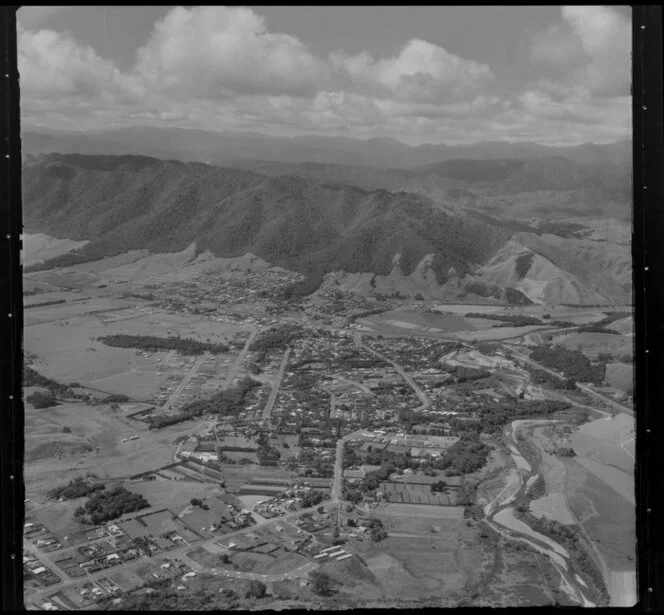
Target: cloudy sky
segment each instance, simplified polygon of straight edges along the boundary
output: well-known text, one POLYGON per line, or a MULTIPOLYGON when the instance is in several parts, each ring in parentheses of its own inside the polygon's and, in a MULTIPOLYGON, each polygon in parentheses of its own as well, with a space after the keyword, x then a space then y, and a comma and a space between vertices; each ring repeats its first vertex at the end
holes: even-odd
POLYGON ((630 69, 631 13, 629 7, 574 6, 520 7, 168 7, 23 7, 17 15, 23 126, 68 130, 91 130, 142 124, 288 135, 310 134, 397 138, 409 143, 466 143, 487 140, 532 141, 548 144, 602 143, 631 137, 630 69))

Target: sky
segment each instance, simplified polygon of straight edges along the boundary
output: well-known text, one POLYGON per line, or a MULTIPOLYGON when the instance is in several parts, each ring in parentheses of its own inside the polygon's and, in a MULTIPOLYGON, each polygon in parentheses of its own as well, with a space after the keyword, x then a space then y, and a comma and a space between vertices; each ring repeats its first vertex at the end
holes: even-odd
POLYGON ((610 142, 631 137, 630 61, 631 45, 631 9, 626 6, 406 6, 213 6, 191 7, 157 6, 22 7, 18 13, 18 43, 23 127, 40 127, 58 130, 97 130, 141 125, 256 132, 286 136, 309 134, 363 138, 394 137, 412 145, 427 143, 461 144, 482 141, 529 141, 553 145, 610 142))

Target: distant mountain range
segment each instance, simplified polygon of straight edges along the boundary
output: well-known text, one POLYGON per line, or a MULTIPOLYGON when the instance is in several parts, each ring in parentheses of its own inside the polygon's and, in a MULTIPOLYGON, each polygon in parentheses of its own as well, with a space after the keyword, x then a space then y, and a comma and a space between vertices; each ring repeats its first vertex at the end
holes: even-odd
POLYGON ((624 175, 609 173, 606 163, 581 163, 558 157, 525 161, 513 158, 490 161, 457 160, 399 172, 370 168, 368 184, 389 183, 387 178, 395 177, 396 191, 360 185, 365 170, 346 166, 296 165, 281 175, 283 168, 264 162, 254 164, 264 172, 128 155, 39 154, 26 156, 24 164, 24 224, 27 233, 45 233, 56 238, 90 242, 73 255, 53 261, 67 264, 144 248, 156 253, 180 251, 195 243, 198 253, 208 251, 218 257, 234 257, 251 253, 270 263, 311 275, 338 272, 351 286, 397 284, 433 297, 472 296, 551 303, 617 303, 630 300, 629 243, 598 241, 589 237, 598 222, 611 225, 615 212, 630 215, 624 175), (557 207, 562 199, 576 213, 573 222, 559 215, 555 225, 550 214, 535 214, 538 207, 557 207), (445 192, 445 198, 431 198, 421 190, 402 190, 415 180, 445 192), (595 194, 597 211, 589 217, 583 207, 588 194, 595 194))
POLYGON ((23 150, 26 154, 58 152, 65 153, 127 155, 144 155, 158 158, 201 162, 226 166, 238 160, 265 160, 286 163, 300 163, 307 162, 407 169, 459 159, 483 160, 490 159, 509 159, 530 160, 555 156, 587 164, 609 164, 627 170, 631 167, 632 147, 631 141, 623 141, 602 145, 588 143, 576 146, 554 147, 530 143, 485 142, 468 145, 431 145, 410 146, 396 139, 376 138, 366 140, 343 137, 305 136, 291 138, 270 136, 256 133, 206 131, 202 130, 139 126, 135 127, 88 132, 66 132, 24 127, 22 135, 23 150))

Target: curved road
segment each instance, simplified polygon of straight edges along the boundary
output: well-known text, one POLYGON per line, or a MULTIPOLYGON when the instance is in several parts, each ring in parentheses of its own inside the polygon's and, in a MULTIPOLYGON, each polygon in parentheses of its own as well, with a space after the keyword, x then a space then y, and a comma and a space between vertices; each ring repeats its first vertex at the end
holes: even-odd
POLYGON ((396 370, 415 392, 421 403, 421 405, 414 409, 413 412, 420 412, 427 409, 431 406, 431 402, 414 380, 402 367, 377 351, 369 347, 362 342, 362 334, 356 331, 355 336, 355 341, 358 346, 359 347, 364 349, 378 358, 392 365, 396 370))

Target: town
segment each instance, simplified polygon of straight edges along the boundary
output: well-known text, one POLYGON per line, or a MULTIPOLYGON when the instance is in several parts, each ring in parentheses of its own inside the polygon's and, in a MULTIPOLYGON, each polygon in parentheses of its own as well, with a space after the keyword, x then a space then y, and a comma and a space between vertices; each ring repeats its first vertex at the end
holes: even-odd
MULTIPOLYGON (((616 405, 629 414, 630 396, 600 381, 575 382, 557 368, 531 360, 534 333, 554 337, 558 329, 580 328, 588 319, 618 321, 629 313, 587 310, 570 311, 553 327, 532 310, 523 331, 503 327, 509 310, 494 308, 483 319, 424 304, 415 298, 366 296, 338 289, 331 280, 313 294, 293 299, 288 292, 302 280, 284 269, 272 268, 242 276, 199 276, 178 284, 154 281, 128 290, 120 279, 97 288, 64 289, 64 304, 39 302, 30 310, 31 328, 50 344, 64 343, 86 356, 86 368, 60 365, 67 373, 50 368, 43 341, 28 335, 33 383, 27 401, 54 410, 65 423, 86 406, 88 422, 107 421, 113 438, 88 449, 68 445, 84 454, 72 467, 64 441, 58 456, 69 482, 40 488, 40 476, 49 477, 42 444, 30 449, 25 532, 26 599, 29 608, 72 610, 95 604, 121 607, 147 593, 155 596, 168 588, 186 594, 200 585, 218 588, 230 606, 279 597, 285 601, 339 595, 339 579, 381 555, 381 546, 428 531, 445 552, 449 530, 481 552, 488 548, 478 536, 497 527, 489 516, 482 530, 476 513, 492 493, 495 473, 508 470, 514 444, 502 444, 503 430, 526 419, 558 420, 577 426, 616 405), (459 322, 477 335, 474 341, 458 337, 459 322), (408 325, 408 333, 394 334, 395 327, 408 325)), ((600 363, 579 353, 588 374, 600 363)), ((595 579, 588 586, 600 598, 607 589, 595 579)), ((601 361, 618 361, 605 353, 601 361)), ((497 540, 505 529, 492 530, 497 540)))

